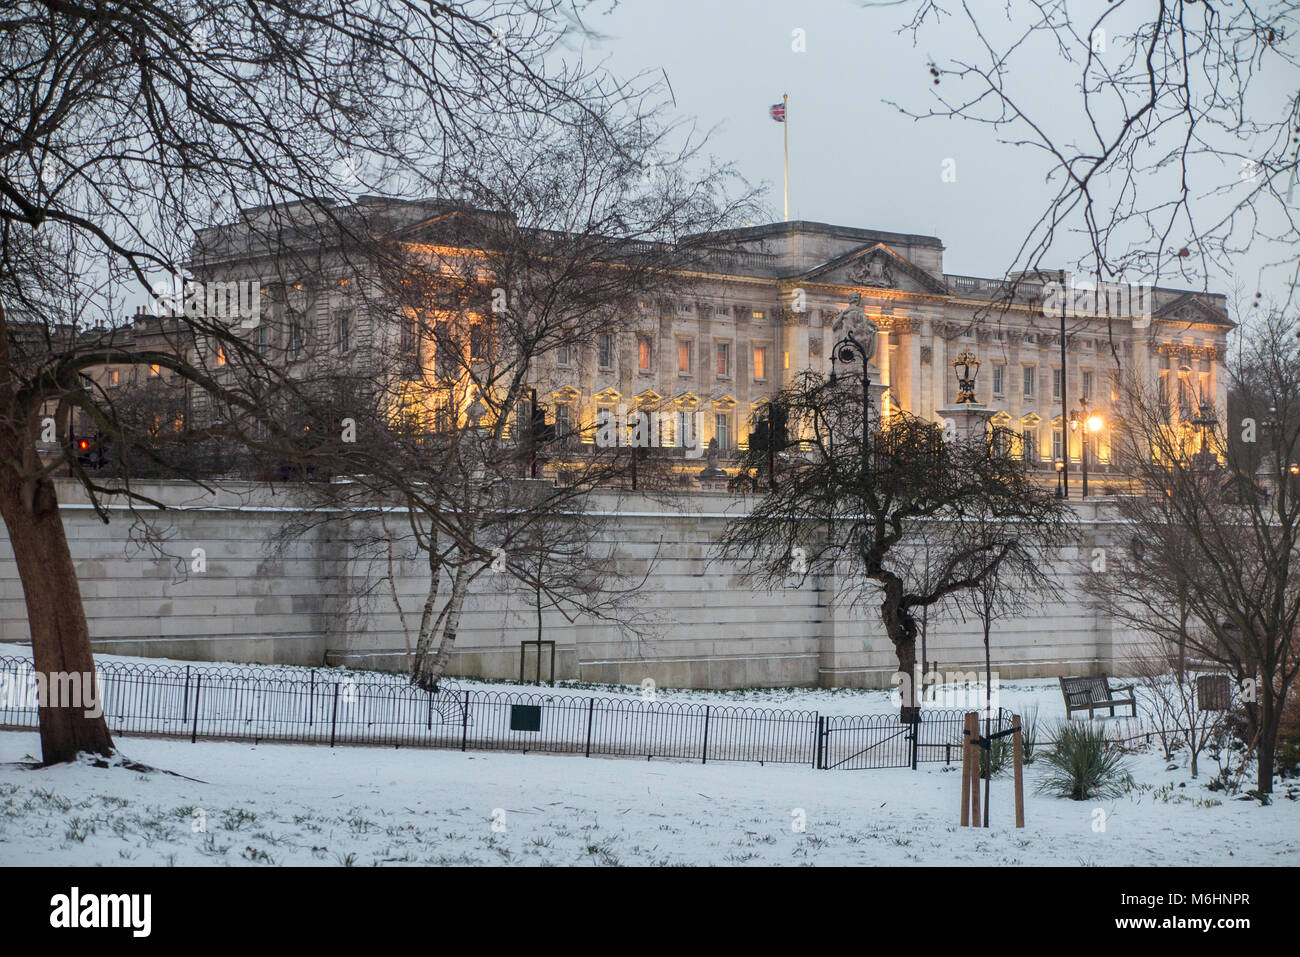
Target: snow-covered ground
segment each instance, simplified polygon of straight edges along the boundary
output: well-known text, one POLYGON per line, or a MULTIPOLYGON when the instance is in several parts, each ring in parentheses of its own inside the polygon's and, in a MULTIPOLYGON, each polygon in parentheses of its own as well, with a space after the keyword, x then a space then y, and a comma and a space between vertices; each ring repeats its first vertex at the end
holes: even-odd
POLYGON ((519 754, 187 742, 123 738, 120 749, 131 759, 174 774, 80 765, 32 771, 12 764, 39 752, 34 732, 3 732, 0 743, 0 864, 106 865, 321 864, 671 865, 685 864, 1268 865, 1300 865, 1300 802, 1281 796, 1270 806, 1229 799, 1190 782, 1185 768, 1167 773, 1158 755, 1136 755, 1129 761, 1141 789, 1116 800, 1077 802, 1035 793, 1042 768, 1031 764, 1026 775, 1026 829, 1013 828, 1010 779, 994 779, 991 830, 958 828, 959 774, 933 764, 919 770, 817 771, 804 767, 697 764, 519 754))
MULTIPOLYGON (((742 864, 1300 865, 1300 788, 1282 786, 1271 807, 1206 790, 1215 765, 1203 757, 1200 780, 1192 781, 1183 758, 1172 771, 1154 750, 1128 756, 1136 787, 1116 800, 1076 802, 1035 792, 1045 770, 1039 761, 1026 770, 1026 829, 1013 828, 1010 778, 993 781, 993 826, 990 830, 958 828, 959 773, 934 763, 911 770, 817 771, 805 766, 762 766, 425 750, 243 744, 119 738, 122 755, 158 771, 79 765, 36 770, 28 766, 40 752, 35 732, 0 732, 0 864, 281 864, 368 865, 378 863, 585 865, 742 864)), ((754 693, 745 704, 821 709, 822 713, 881 713, 889 708, 885 693, 795 690, 754 693)), ((1048 722, 1063 712, 1055 681, 1004 682, 1001 704, 1016 711, 1035 704, 1048 722)), ((738 695, 671 691, 675 699, 736 703, 738 695)), ((11 645, 0 654, 28 654, 11 645)))

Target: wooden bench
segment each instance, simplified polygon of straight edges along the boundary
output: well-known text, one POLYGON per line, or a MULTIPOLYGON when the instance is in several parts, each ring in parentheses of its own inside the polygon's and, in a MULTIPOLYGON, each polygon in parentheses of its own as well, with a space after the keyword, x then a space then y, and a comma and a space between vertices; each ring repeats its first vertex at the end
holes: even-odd
POLYGON ((1111 718, 1115 716, 1115 707, 1126 705, 1131 706, 1133 716, 1136 716, 1136 704, 1133 685, 1111 687, 1106 675, 1092 677, 1060 677, 1059 681, 1064 698, 1067 712, 1067 719, 1071 717, 1075 711, 1087 711, 1090 718, 1094 716, 1094 710, 1108 707, 1111 718), (1121 692, 1128 692, 1126 697, 1120 695, 1121 692))

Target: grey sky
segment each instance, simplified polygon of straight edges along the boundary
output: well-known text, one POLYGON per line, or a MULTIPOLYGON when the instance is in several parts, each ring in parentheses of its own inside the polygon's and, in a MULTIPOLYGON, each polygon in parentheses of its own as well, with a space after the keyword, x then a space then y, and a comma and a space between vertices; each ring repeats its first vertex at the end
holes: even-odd
MULTIPOLYGON (((591 46, 618 74, 665 68, 681 114, 712 130, 711 153, 734 163, 750 181, 771 184, 768 202, 776 220, 782 216, 782 127, 768 118, 768 106, 790 94, 791 218, 937 235, 944 241, 947 272, 987 276, 1003 275, 1050 192, 1042 183, 1049 164, 1040 154, 1001 144, 991 128, 939 118, 916 122, 882 101, 894 100, 920 112, 930 106, 933 81, 927 65, 955 54, 973 57, 962 24, 953 21, 923 34, 919 45, 896 31, 912 5, 867 8, 845 0, 627 0, 590 22, 607 35, 591 46), (807 52, 792 51, 792 30, 805 30, 807 52), (940 175, 947 157, 956 162, 956 182, 944 182, 940 175)), ((1047 57, 1048 61, 1013 76, 1027 102, 1061 124, 1056 133, 1069 133, 1077 67, 1047 57)), ((1256 251, 1239 262, 1237 271, 1252 294, 1262 264, 1289 255, 1278 248, 1256 251)), ((994 31, 1008 31, 1003 4, 977 0, 972 4, 994 31)), ((1280 297, 1288 284, 1280 269, 1264 281, 1265 293, 1280 297)), ((1267 77, 1282 98, 1293 93, 1295 77, 1267 77)), ((1064 248, 1046 264, 1067 266, 1078 251, 1064 248)), ((1216 277, 1210 288, 1231 294, 1230 282, 1216 277)), ((1161 276, 1167 285, 1200 285, 1174 276, 1161 276)))

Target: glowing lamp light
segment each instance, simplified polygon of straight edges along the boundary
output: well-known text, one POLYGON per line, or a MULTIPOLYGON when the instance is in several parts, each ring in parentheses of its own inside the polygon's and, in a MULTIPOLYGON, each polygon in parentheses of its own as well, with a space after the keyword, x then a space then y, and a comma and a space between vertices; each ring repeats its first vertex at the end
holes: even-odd
POLYGON ((1088 430, 1095 433, 1099 431, 1103 426, 1103 421, 1100 415, 1093 415, 1088 418, 1087 423, 1088 430))
POLYGON ((79 451, 88 451, 90 447, 89 441, 85 439, 78 440, 78 447, 79 451))

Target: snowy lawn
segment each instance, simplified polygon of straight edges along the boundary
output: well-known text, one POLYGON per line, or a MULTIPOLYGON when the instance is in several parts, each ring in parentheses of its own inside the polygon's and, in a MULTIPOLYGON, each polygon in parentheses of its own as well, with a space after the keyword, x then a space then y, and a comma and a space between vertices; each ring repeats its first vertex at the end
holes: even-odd
MULTIPOLYGON (((1136 786, 1116 800, 1076 802, 1035 792, 1046 770, 1040 760, 1026 767, 1026 829, 1014 829, 1010 775, 993 782, 993 826, 990 830, 958 828, 959 770, 934 763, 910 769, 816 771, 806 766, 715 764, 436 750, 201 742, 118 737, 123 756, 157 770, 145 774, 122 766, 31 769, 40 744, 34 731, 0 731, 0 864, 154 865, 269 864, 373 865, 377 863, 606 865, 731 864, 1300 865, 1300 784, 1282 784, 1269 807, 1206 789, 1217 765, 1203 754, 1200 779, 1192 781, 1183 755, 1170 768, 1154 748, 1126 758, 1136 786)), ((881 714, 891 710, 887 692, 781 688, 726 692, 656 689, 661 700, 815 710, 825 714, 881 714)), ((1037 707, 1043 736, 1065 712, 1056 680, 1001 682, 999 704, 1016 712, 1037 707)), ((548 688, 545 693, 643 696, 641 688, 548 688)), ((462 681, 462 687, 535 691, 529 686, 462 681)), ((30 648, 8 645, 0 654, 30 656, 30 648)), ((1138 730, 1132 722, 1113 721, 1115 733, 1138 730)))
POLYGON ((919 770, 816 771, 805 767, 699 764, 498 753, 184 742, 153 739, 120 739, 126 757, 176 774, 80 765, 32 771, 17 764, 39 752, 38 737, 32 732, 0 732, 0 864, 109 865, 315 864, 360 866, 385 863, 539 865, 807 864, 1148 865, 1300 865, 1300 802, 1279 793, 1269 807, 1212 794, 1150 752, 1128 759, 1140 789, 1113 801, 1077 802, 1034 793, 1042 766, 1026 769, 1027 828, 1013 828, 1010 778, 994 780, 992 830, 957 828, 959 774, 935 764, 919 770))

